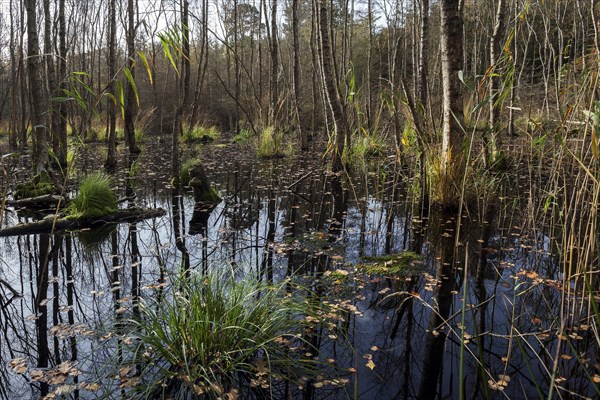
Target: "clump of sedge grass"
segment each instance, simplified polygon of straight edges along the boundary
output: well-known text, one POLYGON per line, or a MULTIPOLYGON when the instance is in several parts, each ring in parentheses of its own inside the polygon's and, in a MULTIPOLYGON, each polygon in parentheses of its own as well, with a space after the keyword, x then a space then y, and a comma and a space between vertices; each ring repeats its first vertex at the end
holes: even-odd
POLYGON ((372 158, 385 157, 387 146, 385 139, 381 134, 376 133, 370 134, 366 133, 361 135, 353 141, 351 146, 345 155, 347 159, 350 163, 359 163, 372 158))
POLYGON ((87 176, 80 184, 78 194, 72 202, 70 208, 70 216, 77 218, 97 218, 117 211, 117 201, 116 196, 111 187, 112 181, 110 177, 103 173, 94 173, 87 176))
POLYGON ((139 344, 135 353, 136 361, 147 366, 141 375, 143 379, 136 392, 139 398, 149 398, 158 395, 175 398, 195 398, 203 395, 209 398, 221 397, 226 393, 233 393, 248 385, 268 390, 274 382, 285 380, 299 382, 316 374, 313 360, 303 358, 289 347, 303 345, 305 350, 310 346, 300 338, 304 317, 310 315, 307 303, 286 294, 286 284, 267 285, 251 278, 236 280, 232 271, 193 274, 176 277, 172 286, 173 294, 160 301, 141 303, 141 318, 134 323, 139 344))
POLYGON ((250 141, 255 135, 255 133, 251 130, 246 129, 242 129, 239 133, 234 136, 232 140, 235 144, 236 143, 244 144, 250 141))
POLYGON ((261 158, 272 158, 283 157, 290 153, 291 149, 284 146, 282 133, 278 130, 277 133, 273 127, 265 127, 260 134, 257 140, 256 147, 256 155, 261 158))
POLYGON ((219 137, 220 133, 218 129, 214 126, 204 126, 200 125, 191 127, 184 124, 182 140, 187 143, 202 142, 208 142, 213 141, 219 137))
POLYGON ((202 164, 200 160, 196 158, 190 158, 183 162, 180 169, 179 177, 181 184, 185 186, 189 186, 190 181, 192 177, 190 172, 195 168, 202 164))
POLYGON ((482 163, 479 159, 457 160, 444 170, 443 156, 439 150, 430 148, 427 154, 426 166, 429 188, 429 194, 431 202, 451 210, 458 210, 461 200, 464 205, 473 206, 490 199, 498 192, 502 182, 503 176, 496 174, 496 169, 487 169, 483 167, 482 163))

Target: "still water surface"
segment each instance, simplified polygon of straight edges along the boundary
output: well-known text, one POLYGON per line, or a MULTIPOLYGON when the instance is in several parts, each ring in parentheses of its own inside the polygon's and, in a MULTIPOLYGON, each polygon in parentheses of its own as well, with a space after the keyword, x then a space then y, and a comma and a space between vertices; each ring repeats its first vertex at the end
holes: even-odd
MULTIPOLYGON (((187 249, 191 269, 234 268, 240 276, 251 271, 274 281, 293 275, 320 287, 326 301, 347 301, 351 306, 348 320, 339 323, 337 336, 325 330, 318 342, 321 359, 334 359, 348 382, 343 388, 329 385, 294 393, 297 398, 358 399, 406 399, 459 398, 461 369, 467 398, 541 398, 549 392, 553 367, 563 398, 593 398, 599 394, 589 378, 598 362, 599 349, 585 320, 586 310, 573 310, 563 332, 572 336, 567 345, 557 340, 562 295, 559 263, 543 226, 531 233, 522 228, 524 217, 511 197, 464 211, 461 218, 434 211, 422 219, 411 197, 411 183, 404 181, 389 159, 350 179, 337 180, 324 170, 319 158, 256 162, 235 156, 218 147, 204 152, 207 172, 223 199, 209 214, 195 208, 192 196, 186 193, 174 197, 170 186, 168 155, 149 145, 136 163, 134 179, 118 179, 119 193, 136 192, 135 205, 166 209, 163 217, 91 231, 1 238, 0 250, 0 399, 36 398, 44 387, 31 378, 30 370, 46 362, 50 369, 67 360, 77 361, 77 369, 67 379, 48 388, 99 381, 115 357, 115 346, 109 346, 115 319, 131 312, 133 297, 156 296, 155 288, 182 265, 182 248, 187 249), (409 250, 421 255, 415 269, 396 277, 368 276, 355 269, 364 257, 398 253, 409 250), (40 249, 49 253, 49 282, 40 284, 40 249), (347 270, 352 278, 341 283, 326 279, 328 271, 347 270), (46 312, 35 307, 37 295, 47 297, 46 312), (14 360, 21 360, 28 372, 17 374, 14 360), (563 355, 554 367, 557 352, 563 355)), ((79 390, 67 396, 123 398, 116 384, 106 377, 97 391, 79 390)), ((101 161, 83 153, 80 167, 82 174, 99 168, 101 161)), ((27 220, 14 211, 5 213, 4 226, 27 220)))

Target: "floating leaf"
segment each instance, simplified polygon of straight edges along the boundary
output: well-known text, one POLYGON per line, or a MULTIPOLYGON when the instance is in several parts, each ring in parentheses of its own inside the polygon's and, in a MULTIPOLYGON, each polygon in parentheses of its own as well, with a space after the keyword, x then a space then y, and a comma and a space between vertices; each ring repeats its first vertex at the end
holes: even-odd
POLYGON ((88 383, 84 382, 80 384, 80 389, 92 392, 95 392, 99 390, 100 388, 100 384, 96 383, 88 383))
POLYGON ((374 363, 370 358, 366 365, 370 370, 373 370, 374 369, 376 365, 374 363))
POLYGON ((54 392, 55 394, 60 396, 67 395, 73 392, 76 388, 76 386, 74 385, 65 384, 67 385, 62 385, 56 388, 56 389, 54 392))
POLYGON ((18 374, 22 374, 26 372, 27 370, 27 359, 25 358, 16 358, 11 360, 8 364, 9 368, 11 368, 14 372, 18 374))
POLYGON ((32 381, 38 382, 43 381, 44 381, 44 375, 43 371, 39 370, 32 370, 30 374, 31 376, 32 381))
POLYGON ((134 377, 132 378, 127 378, 122 380, 120 385, 118 386, 121 388, 131 388, 137 386, 140 382, 141 381, 139 377, 134 377))

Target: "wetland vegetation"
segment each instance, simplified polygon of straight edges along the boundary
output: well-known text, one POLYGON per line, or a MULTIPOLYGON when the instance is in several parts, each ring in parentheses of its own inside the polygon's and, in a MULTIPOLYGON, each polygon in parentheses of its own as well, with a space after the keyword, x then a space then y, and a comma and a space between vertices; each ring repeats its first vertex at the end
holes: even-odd
POLYGON ((599 232, 600 172, 599 3, 566 0, 420 1, 256 1, 10 0, 0 10, 0 165, 2 169, 0 232, 0 399, 413 399, 594 399, 600 397, 600 301, 599 232))

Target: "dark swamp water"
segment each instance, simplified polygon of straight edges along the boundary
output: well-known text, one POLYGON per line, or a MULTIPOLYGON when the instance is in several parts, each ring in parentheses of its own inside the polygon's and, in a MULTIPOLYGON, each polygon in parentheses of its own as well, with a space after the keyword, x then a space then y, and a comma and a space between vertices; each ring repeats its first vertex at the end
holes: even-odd
MULTIPOLYGON (((599 373, 599 350, 584 309, 571 310, 566 327, 557 315, 566 295, 561 282, 560 262, 544 227, 527 228, 525 208, 516 197, 520 188, 516 179, 512 193, 495 200, 492 208, 483 203, 464 212, 457 226, 457 218, 435 211, 423 219, 411 198, 411 186, 397 173, 393 159, 380 160, 366 172, 338 180, 324 170, 320 155, 260 162, 220 147, 200 148, 208 175, 224 200, 209 214, 196 211, 190 194, 174 198, 169 184, 170 156, 160 144, 148 144, 133 168, 136 177, 128 183, 136 196, 135 205, 164 208, 165 216, 106 229, 48 235, 13 236, 0 239, 0 398, 13 399, 38 398, 43 385, 35 379, 36 366, 47 362, 47 371, 64 367, 47 389, 64 398, 126 398, 127 389, 119 388, 119 376, 106 375, 117 350, 118 335, 110 334, 115 319, 132 312, 132 298, 157 296, 155 288, 182 265, 181 247, 187 249, 191 269, 234 268, 241 275, 251 270, 274 282, 293 275, 321 288, 324 301, 343 305, 348 317, 337 326, 319 330, 319 359, 335 359, 338 373, 287 395, 305 399, 459 399, 461 375, 467 398, 545 398, 552 389, 552 398, 598 398, 598 388, 589 377, 599 373), (368 257, 399 253, 410 250, 420 255, 407 272, 393 276, 365 273, 356 267, 368 257), (40 253, 48 249, 50 279, 46 286, 38 284, 40 253), (35 298, 46 293, 46 313, 37 309, 35 298), (559 341, 560 330, 572 340, 559 341), (185 234, 178 244, 176 230, 185 234)), ((91 149, 81 149, 77 167, 82 174, 99 169, 103 161, 91 149)), ((3 228, 26 219, 10 208, 4 213, 3 228)), ((119 194, 125 196, 126 179, 118 179, 119 194)), ((10 176, 20 176, 16 167, 6 164, 10 176)), ((272 398, 284 399, 284 393, 273 388, 272 398)))

